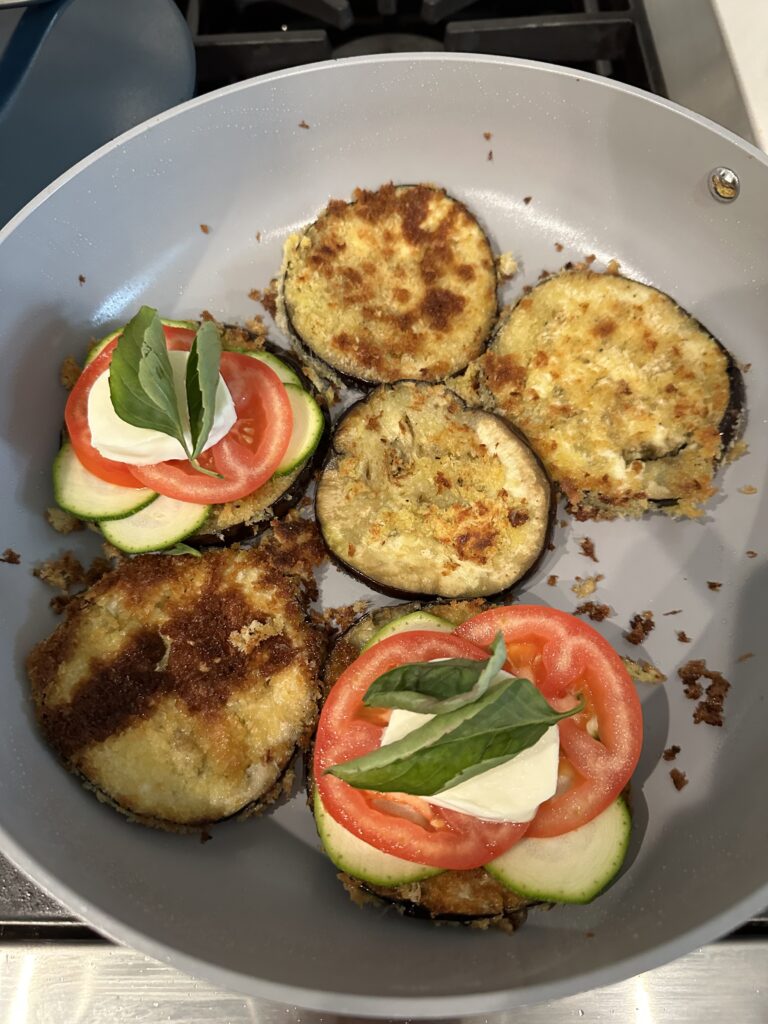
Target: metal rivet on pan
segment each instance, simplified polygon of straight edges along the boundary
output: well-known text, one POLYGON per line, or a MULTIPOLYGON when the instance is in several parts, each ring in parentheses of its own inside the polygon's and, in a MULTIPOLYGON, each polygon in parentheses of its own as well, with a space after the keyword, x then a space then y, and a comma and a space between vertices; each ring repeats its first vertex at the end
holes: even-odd
POLYGON ((738 197, 740 190, 740 183, 737 174, 729 168, 725 167, 717 167, 711 173, 709 177, 709 185, 710 191, 714 198, 723 202, 731 202, 738 197))

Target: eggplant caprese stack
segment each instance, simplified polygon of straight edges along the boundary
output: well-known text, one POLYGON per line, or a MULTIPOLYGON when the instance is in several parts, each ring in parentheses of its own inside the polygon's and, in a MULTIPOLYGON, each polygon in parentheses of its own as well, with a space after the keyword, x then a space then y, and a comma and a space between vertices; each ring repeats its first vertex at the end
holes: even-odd
POLYGON ((354 900, 390 903, 409 915, 513 929, 524 922, 528 906, 538 903, 586 903, 595 897, 620 871, 628 846, 632 820, 623 793, 637 764, 642 742, 642 715, 635 689, 618 654, 590 625, 562 612, 538 606, 487 607, 480 601, 385 607, 365 616, 338 639, 325 666, 327 694, 318 725, 312 760, 310 794, 320 841, 354 900))
POLYGON ((242 328, 227 327, 210 320, 201 322, 161 320, 154 309, 145 306, 128 324, 93 345, 65 408, 65 439, 54 465, 54 494, 59 506, 79 519, 95 523, 110 543, 128 554, 170 549, 181 542, 202 543, 232 540, 258 532, 274 517, 287 511, 304 493, 326 429, 327 414, 320 398, 291 356, 268 345, 242 328))

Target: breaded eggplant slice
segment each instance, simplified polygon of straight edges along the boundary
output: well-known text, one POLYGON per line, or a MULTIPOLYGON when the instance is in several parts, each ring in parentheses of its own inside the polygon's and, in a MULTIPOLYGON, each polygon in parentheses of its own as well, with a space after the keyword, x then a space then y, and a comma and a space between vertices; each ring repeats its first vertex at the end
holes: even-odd
POLYGON ((64 622, 28 656, 28 670, 37 718, 43 735, 65 766, 99 797, 136 822, 171 831, 190 831, 232 816, 253 813, 280 795, 295 754, 308 743, 317 719, 320 671, 325 647, 323 632, 309 622, 305 611, 312 591, 311 566, 317 558, 282 552, 271 537, 257 548, 208 551, 202 557, 146 555, 126 560, 68 606, 64 622))
POLYGON ((568 501, 569 509, 578 519, 610 519, 620 516, 636 517, 656 507, 673 516, 699 517, 702 505, 716 492, 712 477, 730 446, 740 435, 744 414, 743 379, 730 354, 704 327, 662 292, 618 275, 579 270, 555 275, 537 286, 505 316, 486 354, 477 361, 456 389, 470 400, 473 393, 487 408, 494 408, 523 430, 568 501))
POLYGON ((335 382, 385 383, 406 378, 439 381, 465 368, 485 347, 497 315, 496 273, 492 249, 481 227, 463 204, 432 185, 385 185, 375 191, 356 190, 353 203, 334 199, 306 231, 288 241, 279 293, 289 329, 306 353, 320 360, 335 382))
POLYGON ((348 410, 337 426, 327 462, 318 480, 315 512, 326 544, 339 563, 373 588, 398 597, 468 598, 503 593, 534 569, 548 542, 553 506, 551 484, 537 456, 519 434, 497 415, 469 408, 446 386, 415 381, 380 387, 348 410))
MULTIPOLYGON (((421 881, 392 887, 373 885, 341 871, 338 876, 351 898, 358 903, 373 902, 391 904, 405 915, 466 924, 479 928, 498 927, 508 931, 515 930, 525 922, 528 908, 532 902, 505 888, 481 868, 467 871, 446 871, 421 881)), ((419 610, 425 611, 458 625, 487 608, 486 602, 479 600, 424 604, 412 603, 381 608, 365 615, 342 635, 332 647, 323 672, 323 687, 326 694, 343 672, 357 657, 376 632, 393 620, 419 610)))

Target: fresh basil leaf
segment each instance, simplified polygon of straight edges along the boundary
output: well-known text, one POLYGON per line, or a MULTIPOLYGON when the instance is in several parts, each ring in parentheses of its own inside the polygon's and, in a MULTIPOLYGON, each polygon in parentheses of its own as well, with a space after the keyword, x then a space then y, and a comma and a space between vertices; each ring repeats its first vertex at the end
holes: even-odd
POLYGON ((177 439, 188 453, 188 447, 184 434, 162 325, 155 309, 144 305, 124 328, 111 359, 109 373, 109 386, 113 407, 120 418, 135 426, 158 430, 177 439))
POLYGON ((583 704, 562 713, 554 711, 530 681, 518 678, 506 680, 492 687, 479 699, 455 711, 438 715, 400 740, 345 763, 326 770, 355 787, 383 792, 401 792, 430 797, 509 760, 535 744, 550 726, 583 710, 583 704))
POLYGON ((219 373, 221 354, 221 341, 218 329, 212 321, 203 321, 197 332, 190 353, 186 370, 186 391, 192 443, 191 461, 197 459, 207 442, 214 421, 215 403, 219 380, 219 373))
POLYGON ((362 699, 366 706, 398 708, 425 714, 443 714, 457 709, 480 698, 486 692, 506 661, 506 647, 502 636, 499 632, 491 645, 492 655, 486 662, 459 658, 400 666, 385 673, 371 684, 362 699))
POLYGON ((169 548, 163 550, 158 553, 165 555, 188 555, 196 557, 202 557, 201 551, 182 542, 177 542, 176 544, 169 548))

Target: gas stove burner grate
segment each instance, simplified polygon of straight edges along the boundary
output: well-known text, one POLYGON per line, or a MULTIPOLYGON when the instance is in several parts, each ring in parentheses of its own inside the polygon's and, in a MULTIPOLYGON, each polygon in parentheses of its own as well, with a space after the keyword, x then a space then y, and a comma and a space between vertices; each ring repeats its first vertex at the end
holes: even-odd
POLYGON ((420 51, 473 52, 536 59, 597 73, 666 96, 664 83, 642 0, 399 0, 176 0, 192 29, 197 55, 197 94, 267 72, 336 57, 376 53, 420 51))

